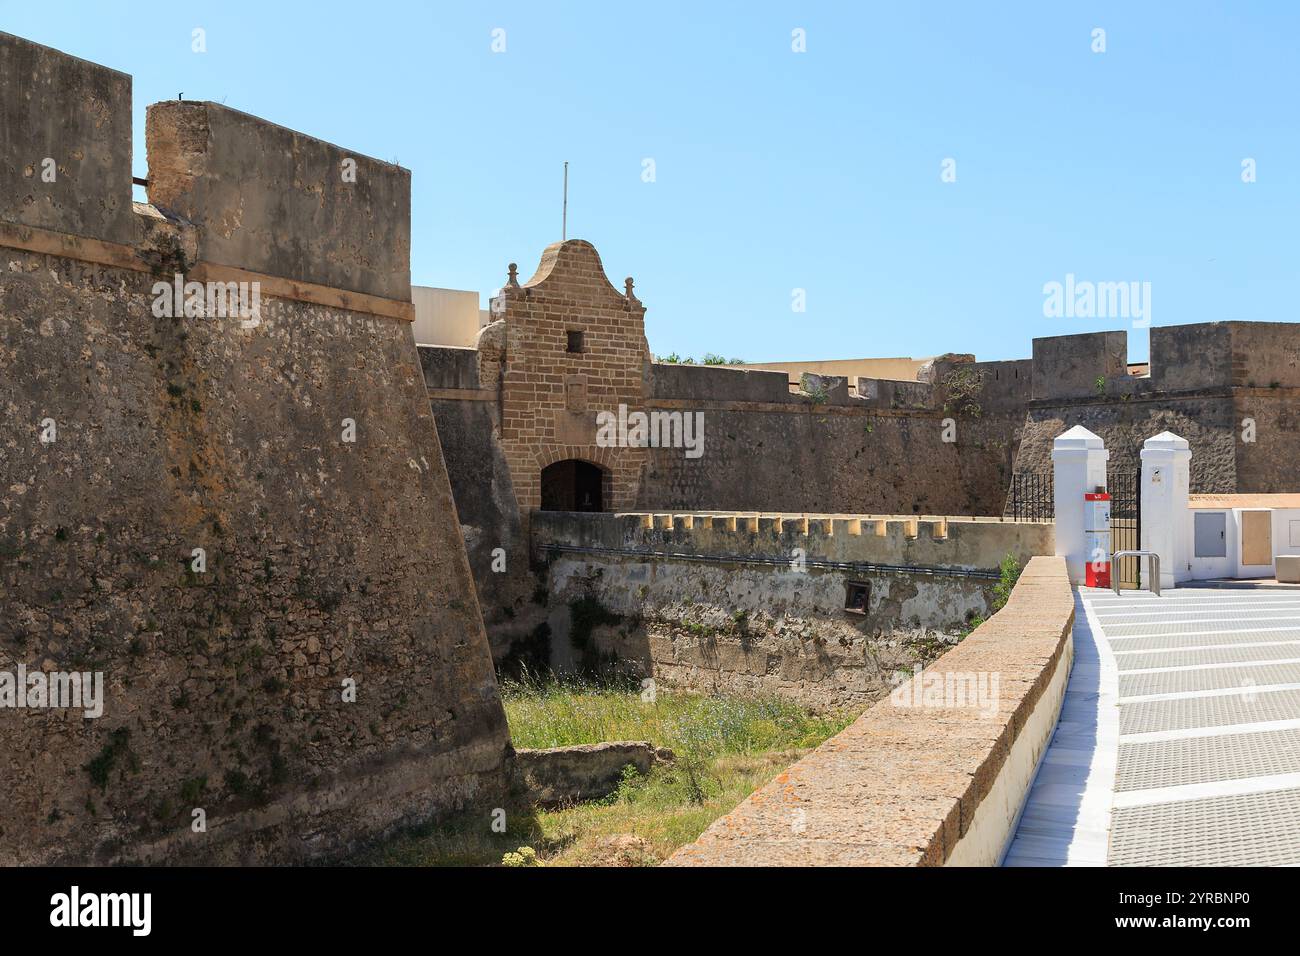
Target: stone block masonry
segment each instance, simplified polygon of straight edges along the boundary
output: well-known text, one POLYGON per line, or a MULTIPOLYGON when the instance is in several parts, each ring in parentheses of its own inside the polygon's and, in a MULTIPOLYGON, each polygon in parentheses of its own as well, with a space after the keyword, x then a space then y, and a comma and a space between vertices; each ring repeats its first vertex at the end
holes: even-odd
POLYGON ((644 334, 644 308, 632 293, 630 278, 622 295, 609 283, 596 248, 582 240, 569 240, 546 247, 534 277, 520 286, 512 266, 509 279, 491 308, 498 321, 480 333, 480 384, 499 390, 502 413, 501 438, 522 516, 541 505, 541 470, 566 458, 588 461, 601 468, 605 507, 626 508, 634 502, 647 449, 599 447, 596 442, 596 416, 600 411, 616 412, 620 404, 636 410, 644 406, 643 385, 650 357, 644 334))
POLYGON ((818 709, 870 703, 886 693, 896 673, 957 638, 947 634, 989 614, 1000 561, 1009 554, 1022 566, 1035 555, 1050 554, 1054 546, 1051 524, 962 518, 711 513, 677 514, 538 514, 533 515, 532 538, 545 564, 552 611, 549 621, 553 653, 562 655, 566 638, 573 656, 674 685, 709 692, 776 693, 818 709), (864 586, 860 607, 850 610, 850 590, 864 586))
POLYGON ((19 177, 29 198, 0 208, 0 573, 0 670, 91 671, 105 674, 105 713, 97 720, 64 710, 0 708, 0 863, 281 862, 336 856, 383 833, 465 806, 497 807, 507 786, 508 734, 455 509, 405 310, 409 308, 409 173, 212 104, 164 104, 149 112, 151 206, 130 207, 129 77, 0 34, 5 175, 19 177), (240 270, 264 283, 260 321, 250 328, 230 317, 156 318, 151 306, 156 279, 203 268, 240 270), (55 192, 22 175, 27 163, 65 156, 55 192), (357 190, 332 176, 346 158, 357 158, 357 190))

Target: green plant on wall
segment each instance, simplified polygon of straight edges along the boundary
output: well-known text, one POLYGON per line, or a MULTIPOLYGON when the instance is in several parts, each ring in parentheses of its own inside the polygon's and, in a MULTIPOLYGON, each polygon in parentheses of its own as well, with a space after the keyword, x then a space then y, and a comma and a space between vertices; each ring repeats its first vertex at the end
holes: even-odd
MULTIPOLYGON (((699 363, 706 366, 745 365, 745 359, 735 357, 728 359, 718 353, 705 352, 699 363)), ((693 365, 697 364, 695 359, 690 356, 682 356, 675 352, 655 357, 656 362, 663 364, 670 364, 693 365)))
POLYGON ((824 385, 819 378, 807 373, 802 373, 800 381, 800 389, 810 397, 814 405, 821 405, 828 401, 828 393, 824 385))
POLYGON ((1022 567, 1019 561, 1012 555, 1008 553, 1000 562, 998 583, 993 587, 993 600, 991 610, 996 613, 1006 605, 1022 571, 1022 567))
POLYGON ((947 393, 947 399, 944 406, 945 411, 952 410, 960 414, 978 418, 982 413, 982 407, 975 399, 984 387, 984 373, 962 366, 958 366, 950 371, 943 379, 941 383, 947 393))

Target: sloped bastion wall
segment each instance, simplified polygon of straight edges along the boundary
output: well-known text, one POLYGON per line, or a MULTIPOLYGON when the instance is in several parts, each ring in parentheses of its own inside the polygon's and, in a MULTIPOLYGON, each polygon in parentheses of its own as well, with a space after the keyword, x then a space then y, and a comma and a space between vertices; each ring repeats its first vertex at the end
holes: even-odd
POLYGON ((211 103, 167 102, 148 112, 149 205, 131 205, 131 81, 127 75, 0 33, 3 140, 0 150, 0 581, 0 674, 102 673, 102 717, 69 708, 0 706, 0 864, 156 861, 277 862, 331 856, 384 832, 471 803, 495 806, 506 784, 507 729, 438 439, 409 326, 409 172, 211 103), (179 274, 196 281, 258 283, 257 314, 160 316, 157 282, 179 274))
POLYGON ((1063 700, 1073 655, 1074 601, 1063 558, 1039 556, 1029 561, 1005 607, 893 696, 876 704, 851 726, 790 767, 714 823, 693 843, 678 850, 666 863, 673 866, 856 865, 928 866, 997 864, 1010 837, 1039 760, 1050 741, 1063 700), (989 698, 957 693, 983 687, 989 698))
POLYGON ((551 664, 579 668, 607 666, 668 685, 713 692, 782 694, 818 709, 870 703, 889 690, 898 674, 956 640, 956 635, 990 613, 1001 561, 1009 556, 1020 566, 1055 549, 1052 524, 961 518, 715 513, 669 514, 594 514, 534 512, 531 532, 550 598, 547 631, 551 664), (851 590, 860 595, 861 606, 850 610, 851 590))

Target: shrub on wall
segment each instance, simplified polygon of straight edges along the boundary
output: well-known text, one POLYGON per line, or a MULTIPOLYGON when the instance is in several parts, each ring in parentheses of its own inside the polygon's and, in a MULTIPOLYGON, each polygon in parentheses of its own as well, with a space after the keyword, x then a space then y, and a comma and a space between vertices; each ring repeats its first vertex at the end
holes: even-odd
POLYGON ((1000 577, 998 582, 993 589, 994 598, 991 609, 994 614, 1005 606, 1023 569, 1018 560, 1012 554, 1006 554, 999 565, 1000 577))

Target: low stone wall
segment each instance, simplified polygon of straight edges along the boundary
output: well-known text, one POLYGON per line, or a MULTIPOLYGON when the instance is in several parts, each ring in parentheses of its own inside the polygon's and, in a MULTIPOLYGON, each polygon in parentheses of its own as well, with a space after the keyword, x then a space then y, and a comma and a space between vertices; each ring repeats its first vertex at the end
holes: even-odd
POLYGON ((1007 552, 1022 560, 1054 551, 1053 526, 1050 522, 1015 522, 997 518, 830 514, 797 514, 711 511, 683 513, 618 513, 536 512, 531 516, 534 548, 566 547, 643 552, 662 551, 684 556, 735 556, 743 558, 779 558, 781 564, 791 560, 797 547, 809 563, 825 561, 937 570, 994 572, 1007 552))
POLYGON ((1006 606, 918 677, 752 795, 667 861, 668 865, 993 865, 998 861, 1057 719, 1072 658, 1073 598, 1063 558, 1035 556, 1025 569, 1006 606), (987 693, 961 701, 954 689, 984 686, 987 693), (950 688, 945 700, 926 706, 931 690, 950 688))
POLYGON ((512 768, 512 788, 527 804, 550 807, 601 798, 617 790, 626 767, 631 766, 643 776, 657 763, 672 763, 674 752, 647 741, 608 741, 603 743, 540 749, 522 749, 515 751, 512 768))
POLYGON ((955 633, 989 614, 1000 561, 1009 553, 1022 567, 1031 556, 1053 552, 1052 525, 968 519, 718 514, 578 514, 534 513, 531 541, 545 563, 550 666, 578 670, 609 666, 670 685, 713 693, 776 693, 817 709, 869 705, 888 691, 897 670, 910 671, 956 640, 955 633), (848 591, 857 584, 868 589, 860 614, 846 608, 848 591))

